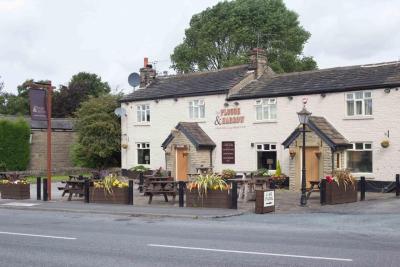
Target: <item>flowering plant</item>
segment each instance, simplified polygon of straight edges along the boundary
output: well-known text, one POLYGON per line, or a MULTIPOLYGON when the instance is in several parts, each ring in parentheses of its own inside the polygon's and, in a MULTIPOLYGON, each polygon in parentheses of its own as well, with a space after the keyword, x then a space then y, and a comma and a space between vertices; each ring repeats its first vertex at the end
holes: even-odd
POLYGON ((201 175, 197 177, 194 181, 188 184, 188 189, 191 191, 195 189, 197 189, 199 193, 200 196, 206 195, 208 190, 221 190, 221 191, 230 189, 228 185, 221 176, 214 174, 207 174, 205 175, 201 175))
POLYGON ((128 183, 123 181, 119 180, 116 174, 111 174, 107 176, 101 181, 95 182, 94 183, 94 187, 96 188, 100 188, 104 189, 104 191, 110 194, 114 193, 113 192, 113 188, 124 188, 128 187, 128 183))
POLYGON ((332 183, 334 180, 332 176, 329 175, 325 177, 325 178, 328 183, 332 183))
POLYGON ((26 180, 22 179, 12 181, 5 179, 1 179, 0 182, 0 184, 29 184, 26 180))
POLYGON ((236 172, 234 170, 230 169, 226 169, 222 170, 221 178, 222 177, 224 179, 230 179, 235 178, 236 174, 236 172))

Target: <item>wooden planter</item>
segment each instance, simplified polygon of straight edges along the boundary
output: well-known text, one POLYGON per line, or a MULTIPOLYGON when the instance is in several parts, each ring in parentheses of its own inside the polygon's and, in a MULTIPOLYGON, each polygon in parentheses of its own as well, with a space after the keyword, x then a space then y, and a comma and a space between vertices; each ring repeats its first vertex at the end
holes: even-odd
POLYGON ((207 195, 203 195, 203 197, 200 197, 198 190, 187 190, 186 193, 186 207, 192 207, 215 208, 222 208, 227 209, 231 208, 231 195, 228 190, 208 190, 207 195))
POLYGON ((330 183, 326 182, 326 186, 325 190, 326 194, 326 204, 330 204, 330 205, 347 203, 356 202, 357 200, 357 187, 353 185, 345 187, 343 183, 338 185, 335 181, 330 183))
POLYGON ((3 184, 0 186, 1 194, 1 198, 4 199, 30 199, 30 184, 3 184))
POLYGON ((128 192, 128 188, 119 188, 117 187, 113 188, 113 193, 111 194, 107 193, 103 188, 98 188, 90 187, 89 192, 89 202, 92 203, 97 203, 118 204, 128 204, 129 202, 128 192))

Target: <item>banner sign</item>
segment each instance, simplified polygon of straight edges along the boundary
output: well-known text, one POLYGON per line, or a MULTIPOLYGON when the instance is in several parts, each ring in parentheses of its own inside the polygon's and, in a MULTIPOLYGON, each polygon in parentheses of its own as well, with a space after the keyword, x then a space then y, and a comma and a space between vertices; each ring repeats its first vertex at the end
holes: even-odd
POLYGON ((46 91, 41 89, 30 89, 29 91, 30 109, 31 115, 31 119, 34 120, 47 121, 47 108, 46 95, 46 91))
POLYGON ((235 164, 235 142, 231 141, 226 141, 222 142, 222 164, 235 164))

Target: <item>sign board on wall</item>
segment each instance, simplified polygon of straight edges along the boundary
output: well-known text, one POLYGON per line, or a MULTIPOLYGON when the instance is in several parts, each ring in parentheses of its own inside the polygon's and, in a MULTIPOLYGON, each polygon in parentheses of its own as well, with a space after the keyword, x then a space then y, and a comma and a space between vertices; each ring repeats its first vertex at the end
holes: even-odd
POLYGON ((239 107, 234 107, 236 108, 224 108, 219 111, 216 116, 214 123, 217 126, 221 125, 234 124, 243 124, 244 122, 244 117, 241 113, 241 111, 239 107))
POLYGON ((223 141, 222 144, 221 149, 222 147, 222 164, 235 164, 235 142, 233 141, 223 141))
POLYGON ((264 192, 264 207, 269 207, 274 206, 274 191, 268 191, 264 192))
POLYGON ((29 92, 30 108, 31 116, 32 120, 42 120, 46 121, 47 119, 47 112, 46 95, 46 91, 41 89, 30 89, 29 92))

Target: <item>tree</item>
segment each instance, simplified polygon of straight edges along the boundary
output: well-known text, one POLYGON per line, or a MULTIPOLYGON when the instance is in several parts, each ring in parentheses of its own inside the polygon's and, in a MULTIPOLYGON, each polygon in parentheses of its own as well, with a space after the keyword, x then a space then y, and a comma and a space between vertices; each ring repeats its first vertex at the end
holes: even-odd
POLYGON ((76 114, 77 121, 76 126, 78 134, 78 139, 72 151, 72 158, 74 163, 79 166, 93 168, 104 168, 114 166, 120 166, 120 148, 121 132, 120 119, 114 114, 114 110, 119 106, 118 100, 120 96, 105 95, 97 97, 90 97, 88 101, 82 103, 76 114))
POLYGON ((186 28, 184 42, 175 47, 171 59, 173 63, 172 67, 179 72, 190 72, 198 70, 211 70, 241 64, 248 63, 247 54, 251 48, 258 47, 262 48, 266 51, 270 66, 277 72, 287 72, 316 69, 317 65, 312 57, 302 57, 304 45, 311 35, 299 24, 298 16, 295 12, 288 10, 282 0, 236 0, 220 2, 215 6, 191 17, 190 26, 187 30, 186 28))
POLYGON ((18 94, 17 95, 10 93, 6 93, 1 91, 2 88, 0 88, 0 113, 10 115, 29 115, 29 98, 28 94, 29 88, 29 84, 34 80, 29 79, 17 87, 18 94))
POLYGON ((53 117, 69 117, 74 115, 74 113, 79 107, 81 103, 89 99, 89 95, 90 96, 98 97, 110 93, 110 87, 107 82, 103 82, 99 76, 95 74, 85 72, 81 72, 71 77, 70 81, 67 86, 60 86, 59 90, 54 92, 53 101, 53 106, 52 110, 53 114, 53 117))

